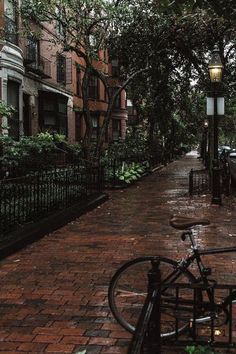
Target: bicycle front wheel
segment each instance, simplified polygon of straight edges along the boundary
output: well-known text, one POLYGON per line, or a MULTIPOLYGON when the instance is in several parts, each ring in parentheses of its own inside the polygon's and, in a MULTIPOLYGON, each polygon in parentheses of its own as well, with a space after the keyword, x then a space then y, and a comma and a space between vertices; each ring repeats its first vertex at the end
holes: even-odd
MULTIPOLYGON (((158 260, 161 274, 161 279, 163 283, 174 284, 174 283, 183 284, 190 284, 196 282, 195 276, 188 271, 183 271, 178 269, 178 263, 170 259, 159 257, 142 257, 128 262, 121 267, 114 275, 110 283, 108 295, 109 303, 112 312, 117 321, 127 330, 133 334, 147 294, 148 284, 148 272, 152 269, 152 260, 158 260)), ((180 333, 188 327, 193 314, 193 289, 187 288, 180 288, 177 296, 177 290, 173 287, 166 287, 162 288, 161 301, 161 338, 170 337, 176 335, 176 332, 180 333)))

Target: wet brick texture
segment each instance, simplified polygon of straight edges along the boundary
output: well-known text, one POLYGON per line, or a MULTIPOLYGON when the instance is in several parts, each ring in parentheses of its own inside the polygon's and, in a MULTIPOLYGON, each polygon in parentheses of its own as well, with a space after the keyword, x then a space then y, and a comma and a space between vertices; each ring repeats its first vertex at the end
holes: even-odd
MULTIPOLYGON (((191 168, 201 168, 201 163, 196 157, 187 156, 144 178, 129 188, 122 190, 109 191, 110 199, 101 206, 62 228, 0 262, 0 351, 5 354, 48 353, 77 353, 85 348, 87 354, 122 354, 127 352, 130 335, 119 326, 110 314, 107 301, 107 291, 110 278, 117 268, 127 260, 144 255, 160 255, 177 259, 186 254, 186 248, 180 240, 179 233, 169 226, 170 214, 177 213, 191 216, 206 217, 213 221, 210 225, 199 230, 198 243, 204 247, 215 247, 236 245, 235 197, 224 198, 224 205, 220 207, 210 205, 210 196, 198 196, 188 198, 188 174, 191 168)), ((207 257, 206 264, 211 265, 218 280, 227 283, 236 283, 236 252, 224 255, 207 257)), ((170 348, 164 353, 177 353, 176 349, 170 348)))

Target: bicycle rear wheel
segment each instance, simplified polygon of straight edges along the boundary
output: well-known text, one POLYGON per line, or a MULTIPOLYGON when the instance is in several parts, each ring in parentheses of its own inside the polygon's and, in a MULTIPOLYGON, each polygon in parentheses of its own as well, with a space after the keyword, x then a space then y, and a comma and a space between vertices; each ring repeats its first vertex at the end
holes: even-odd
MULTIPOLYGON (((108 295, 110 308, 117 321, 127 330, 133 334, 147 294, 148 282, 148 273, 152 266, 151 262, 157 259, 160 263, 159 268, 161 272, 161 276, 162 282, 172 284, 176 283, 181 284, 190 284, 196 282, 196 278, 188 271, 183 271, 178 269, 178 263, 170 259, 159 257, 153 257, 149 256, 135 259, 124 264, 114 275, 110 283, 108 295)), ((173 287, 167 286, 162 289, 161 300, 161 336, 164 338, 174 336, 183 331, 189 326, 190 320, 193 316, 193 289, 189 288, 180 288, 177 290, 173 287)), ((201 301, 201 295, 198 291, 198 301, 201 301)))

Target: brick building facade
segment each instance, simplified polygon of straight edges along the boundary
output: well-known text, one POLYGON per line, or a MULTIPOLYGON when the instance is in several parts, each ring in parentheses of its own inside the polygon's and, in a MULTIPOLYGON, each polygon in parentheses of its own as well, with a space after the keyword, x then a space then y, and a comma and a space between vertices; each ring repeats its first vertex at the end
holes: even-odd
MULTIPOLYGON (((0 39, 0 99, 16 108, 15 112, 10 118, 2 117, 1 133, 17 138, 23 135, 33 135, 42 131, 56 132, 66 135, 70 141, 79 141, 83 138, 86 129, 83 114, 83 108, 81 88, 84 62, 73 53, 62 52, 60 47, 53 45, 51 39, 55 38, 60 35, 60 30, 55 25, 47 23, 41 24, 42 36, 43 40, 36 40, 32 38, 20 37, 17 33, 17 29, 20 25, 19 20, 14 12, 12 4, 9 0, 0 0, 0 27, 4 29, 2 39, 0 39)), ((93 137, 95 141, 106 112, 107 106, 107 96, 102 82, 97 77, 91 77, 88 89, 89 97, 89 107, 92 117, 93 137)), ((126 94, 124 89, 115 105, 113 114, 106 137, 107 143, 125 137, 126 125, 128 117, 126 106, 126 94)), ((102 51, 98 54, 101 60, 94 64, 110 76, 115 72, 114 66, 109 61, 107 51, 102 51)), ((119 82, 118 78, 111 77, 111 87, 116 88, 119 82)))

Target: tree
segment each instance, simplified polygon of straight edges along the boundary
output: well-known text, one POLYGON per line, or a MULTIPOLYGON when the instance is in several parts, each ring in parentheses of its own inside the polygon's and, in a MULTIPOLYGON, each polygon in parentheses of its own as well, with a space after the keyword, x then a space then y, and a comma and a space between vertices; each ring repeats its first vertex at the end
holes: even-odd
POLYGON ((149 141, 152 146, 154 130, 158 127, 161 138, 167 145, 173 147, 173 141, 177 144, 182 144, 177 136, 181 137, 183 143, 186 141, 195 143, 202 129, 205 112, 203 101, 210 88, 207 68, 210 54, 215 44, 219 45, 221 57, 225 67, 225 92, 229 95, 229 86, 232 96, 232 84, 234 86, 236 45, 235 38, 235 24, 227 17, 219 16, 219 11, 214 11, 213 1, 186 1, 147 2, 137 1, 142 7, 142 11, 137 5, 130 17, 130 21, 124 25, 124 30, 120 32, 120 38, 115 38, 112 48, 122 59, 124 72, 128 72, 135 64, 137 69, 146 59, 149 64, 149 70, 141 82, 134 81, 131 85, 135 97, 138 91, 143 98, 142 103, 143 112, 149 123, 149 141), (183 134, 184 128, 189 134, 183 134))
MULTIPOLYGON (((134 77, 144 70, 143 67, 130 73, 115 92, 109 91, 109 78, 106 72, 104 72, 104 62, 99 56, 99 51, 107 49, 108 39, 114 31, 114 24, 119 22, 120 17, 125 13, 127 5, 119 0, 113 0, 109 1, 103 0, 53 0, 49 1, 45 0, 40 1, 36 0, 23 0, 19 10, 22 18, 23 29, 26 34, 32 33, 32 20, 38 24, 45 21, 59 26, 63 35, 54 38, 55 44, 59 46, 62 52, 70 51, 76 53, 77 56, 82 59, 84 70, 84 74, 82 80, 83 113, 86 125, 86 132, 83 141, 83 145, 87 158, 91 155, 91 148, 92 122, 89 106, 88 93, 88 84, 92 74, 101 80, 105 88, 108 98, 108 102, 105 120, 101 128, 95 151, 95 157, 99 157, 104 140, 105 133, 109 124, 116 99, 122 91, 134 77)), ((41 40, 45 40, 38 31, 39 26, 34 34, 40 36, 41 40)))
MULTIPOLYGON (((201 0, 196 1, 140 0, 56 0, 46 1, 24 0, 21 7, 24 27, 27 33, 32 30, 30 26, 32 19, 37 22, 47 21, 60 24, 64 35, 56 40, 64 51, 73 51, 83 60, 85 69, 82 85, 83 111, 86 123, 86 132, 84 140, 84 146, 87 156, 90 156, 92 127, 87 94, 87 87, 91 75, 95 75, 103 82, 109 99, 106 115, 97 143, 95 156, 99 156, 110 119, 115 100, 121 91, 128 85, 138 98, 137 102, 148 121, 150 145, 153 145, 153 138, 156 133, 164 142, 164 146, 168 145, 172 147, 171 140, 175 139, 176 144, 181 144, 180 137, 185 140, 187 136, 182 134, 184 128, 190 130, 191 141, 200 124, 192 105, 196 96, 196 92, 206 92, 209 88, 209 81, 207 77, 207 67, 210 53, 215 43, 219 45, 222 60, 226 69, 226 82, 228 87, 235 73, 236 37, 236 27, 227 15, 229 11, 229 5, 224 5, 225 18, 221 16, 213 1, 201 0), (111 56, 119 59, 122 84, 113 96, 109 88, 109 77, 94 64, 99 61, 103 64, 98 55, 99 50, 109 48, 111 56), (178 139, 174 138, 174 134, 179 135, 178 139)), ((219 4, 223 6, 223 1, 218 0, 219 4)), ((202 118, 203 112, 197 114, 202 118)))

